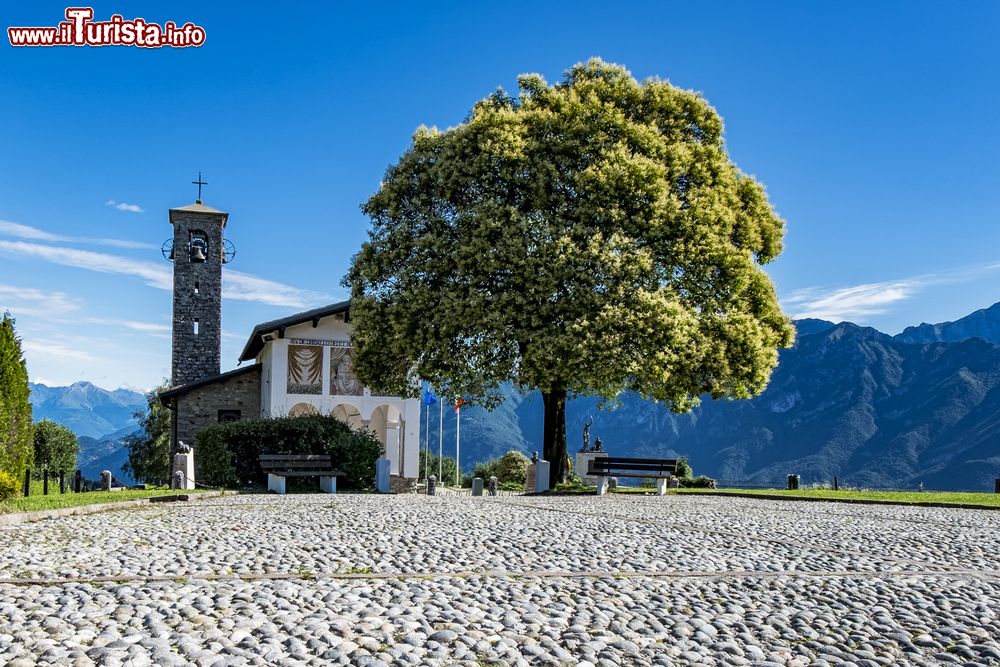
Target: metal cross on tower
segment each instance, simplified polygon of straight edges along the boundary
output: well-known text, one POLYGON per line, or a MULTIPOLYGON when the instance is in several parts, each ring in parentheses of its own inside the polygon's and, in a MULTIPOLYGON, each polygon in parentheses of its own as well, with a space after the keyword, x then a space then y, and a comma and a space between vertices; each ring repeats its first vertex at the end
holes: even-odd
POLYGON ((201 172, 199 170, 198 180, 191 183, 198 185, 198 194, 196 202, 200 205, 202 202, 202 186, 209 184, 203 181, 201 172))

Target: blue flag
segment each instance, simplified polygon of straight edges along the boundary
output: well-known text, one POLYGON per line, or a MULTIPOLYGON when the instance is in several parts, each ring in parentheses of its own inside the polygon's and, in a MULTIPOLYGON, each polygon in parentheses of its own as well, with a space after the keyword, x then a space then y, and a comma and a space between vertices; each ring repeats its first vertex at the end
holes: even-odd
POLYGON ((435 404, 437 400, 433 393, 426 389, 424 389, 422 395, 422 399, 423 405, 428 406, 435 404))

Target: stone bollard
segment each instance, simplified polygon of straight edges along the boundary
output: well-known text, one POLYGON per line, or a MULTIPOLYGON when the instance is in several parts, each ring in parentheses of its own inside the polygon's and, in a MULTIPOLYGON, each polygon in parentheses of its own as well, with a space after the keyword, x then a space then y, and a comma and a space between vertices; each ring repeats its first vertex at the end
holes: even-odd
POLYGON ((609 477, 607 481, 608 481, 608 491, 615 491, 618 485, 618 481, 617 477, 609 477))
POLYGON ((101 482, 101 487, 103 491, 110 491, 112 482, 112 473, 108 470, 104 470, 100 472, 101 482))
POLYGON ((427 481, 427 485, 426 494, 432 496, 436 494, 437 481, 435 476, 431 475, 427 481))
POLYGON ((496 476, 491 476, 488 483, 488 492, 490 496, 498 496, 498 480, 496 476))
POLYGON ((472 481, 472 489, 471 496, 483 496, 484 479, 476 477, 472 481))
POLYGON ((787 477, 787 490, 799 490, 799 475, 793 474, 789 474, 787 477))

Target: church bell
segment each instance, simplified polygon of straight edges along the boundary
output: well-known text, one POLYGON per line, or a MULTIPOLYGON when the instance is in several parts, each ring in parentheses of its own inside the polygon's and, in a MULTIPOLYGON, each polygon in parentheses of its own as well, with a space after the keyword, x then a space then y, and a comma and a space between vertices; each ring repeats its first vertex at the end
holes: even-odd
POLYGON ((190 254, 190 258, 192 262, 202 263, 206 261, 205 245, 205 241, 201 239, 196 239, 191 243, 190 254))

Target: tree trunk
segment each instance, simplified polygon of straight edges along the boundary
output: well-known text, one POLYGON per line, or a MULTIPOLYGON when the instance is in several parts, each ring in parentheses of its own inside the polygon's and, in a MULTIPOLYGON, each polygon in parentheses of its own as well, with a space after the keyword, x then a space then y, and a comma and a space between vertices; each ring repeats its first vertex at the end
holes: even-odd
POLYGON ((566 407, 566 390, 560 389, 542 393, 544 409, 543 438, 543 459, 550 462, 550 488, 554 489, 556 484, 565 482, 567 478, 566 407))

